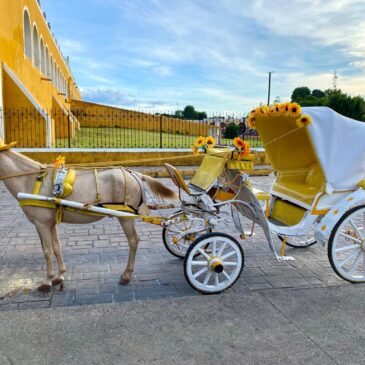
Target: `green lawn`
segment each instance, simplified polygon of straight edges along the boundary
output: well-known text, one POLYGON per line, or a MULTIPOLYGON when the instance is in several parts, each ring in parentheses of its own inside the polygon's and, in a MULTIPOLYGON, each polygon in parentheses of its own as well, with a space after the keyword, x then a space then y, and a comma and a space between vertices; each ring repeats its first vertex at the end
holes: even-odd
MULTIPOLYGON (((58 138, 56 141, 56 147, 63 148, 71 147, 72 148, 160 148, 190 148, 194 143, 197 136, 192 136, 180 134, 162 133, 162 144, 160 140, 160 133, 133 129, 114 128, 104 127, 97 128, 83 127, 77 133, 75 138, 71 139, 70 141, 66 138, 58 138)), ((260 147, 261 143, 257 137, 245 137, 250 143, 251 147, 260 147)), ((221 144, 231 144, 232 140, 222 138, 221 144)))

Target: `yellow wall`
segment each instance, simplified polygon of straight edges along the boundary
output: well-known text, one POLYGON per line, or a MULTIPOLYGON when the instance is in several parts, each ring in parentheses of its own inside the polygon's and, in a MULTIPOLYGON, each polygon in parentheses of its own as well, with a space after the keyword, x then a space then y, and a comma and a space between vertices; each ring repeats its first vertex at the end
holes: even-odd
MULTIPOLYGON (((83 101, 72 100, 71 107, 73 113, 80 123, 80 127, 115 127, 115 126, 119 127, 146 130, 149 131, 160 131, 160 116, 146 113, 132 111, 83 101)), ((201 123, 172 118, 162 117, 162 131, 165 132, 176 133, 200 136, 198 135, 206 136, 209 132, 209 126, 201 123)))
MULTIPOLYGON (((70 108, 70 99, 80 99, 80 93, 51 33, 48 27, 42 11, 39 6, 37 0, 0 0, 0 66, 2 70, 4 64, 14 73, 23 86, 41 108, 46 109, 51 109, 55 100, 66 109, 70 108), (63 78, 66 82, 56 87, 49 78, 48 72, 41 72, 34 63, 34 57, 29 58, 25 53, 24 13, 26 9, 29 15, 32 35, 34 23, 38 31, 39 53, 41 57, 41 38, 43 41, 45 58, 47 47, 49 58, 54 60, 63 78), (60 94, 68 88, 70 92, 68 101, 65 95, 60 94)), ((3 87, 3 103, 0 103, 4 109, 12 108, 17 109, 27 108, 31 109, 35 107, 29 102, 28 98, 9 78, 4 68, 3 72, 4 78, 3 87)), ((44 123, 43 127, 46 131, 46 122, 44 118, 38 118, 34 121, 26 117, 22 123, 23 130, 20 130, 20 135, 16 136, 19 142, 26 139, 34 142, 33 147, 45 145, 45 139, 42 133, 38 140, 36 135, 29 139, 29 135, 35 132, 35 123, 44 123)), ((5 132, 11 133, 5 139, 9 141, 14 133, 14 118, 5 120, 5 132)), ((51 131, 60 130, 57 126, 57 120, 53 120, 51 131)), ((55 139, 54 132, 51 136, 51 140, 55 139)), ((15 118, 20 119, 21 114, 15 118)))

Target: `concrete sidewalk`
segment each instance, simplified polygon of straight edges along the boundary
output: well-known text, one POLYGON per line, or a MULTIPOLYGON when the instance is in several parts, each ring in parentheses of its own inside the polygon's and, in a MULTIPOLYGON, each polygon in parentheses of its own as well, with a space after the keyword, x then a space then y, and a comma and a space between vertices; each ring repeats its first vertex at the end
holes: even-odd
POLYGON ((20 311, 0 312, 0 364, 208 364, 365 364, 365 324, 364 307, 365 285, 349 285, 328 288, 265 290, 243 294, 232 293, 215 296, 204 296, 117 303, 65 308, 54 308, 20 311))

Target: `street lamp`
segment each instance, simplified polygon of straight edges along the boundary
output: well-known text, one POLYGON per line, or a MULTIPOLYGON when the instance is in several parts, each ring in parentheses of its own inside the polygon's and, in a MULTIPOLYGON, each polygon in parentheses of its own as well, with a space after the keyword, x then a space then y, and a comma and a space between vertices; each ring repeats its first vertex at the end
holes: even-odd
POLYGON ((275 71, 271 71, 267 73, 269 74, 268 88, 268 100, 267 105, 270 105, 270 101, 271 85, 271 74, 274 73, 275 73, 275 71))

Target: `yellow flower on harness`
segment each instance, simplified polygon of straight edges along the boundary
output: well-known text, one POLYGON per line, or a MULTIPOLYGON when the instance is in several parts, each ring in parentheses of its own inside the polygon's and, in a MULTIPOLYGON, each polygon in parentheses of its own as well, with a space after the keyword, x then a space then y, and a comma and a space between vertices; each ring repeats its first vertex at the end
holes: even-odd
POLYGON ((60 167, 64 167, 65 165, 65 157, 60 155, 56 158, 54 165, 56 169, 60 167))
POLYGON ((215 145, 215 141, 214 137, 210 136, 209 135, 206 139, 206 144, 208 148, 213 148, 215 145))
POLYGON ((301 117, 300 118, 296 120, 296 123, 298 127, 308 126, 311 122, 311 117, 308 115, 301 115, 301 117))
POLYGON ((199 148, 199 147, 203 146, 206 142, 206 139, 204 137, 200 136, 196 139, 195 144, 195 146, 199 148))

